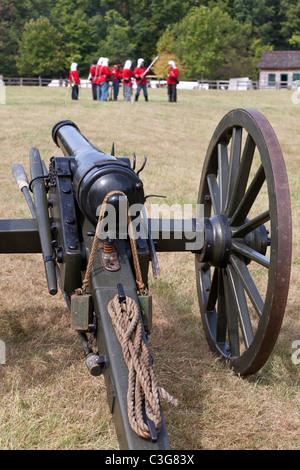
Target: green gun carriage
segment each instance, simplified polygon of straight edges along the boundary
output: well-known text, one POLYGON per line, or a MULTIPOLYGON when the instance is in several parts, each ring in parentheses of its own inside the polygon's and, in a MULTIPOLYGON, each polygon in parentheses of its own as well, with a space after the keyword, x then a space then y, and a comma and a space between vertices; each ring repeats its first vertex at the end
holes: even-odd
POLYGON ((157 383, 147 342, 152 322, 152 301, 148 286, 148 274, 151 266, 155 278, 159 273, 157 252, 191 252, 195 258, 195 271, 200 311, 204 330, 210 349, 224 359, 235 373, 245 376, 255 373, 265 364, 273 349, 280 331, 288 294, 291 260, 291 209, 288 183, 283 156, 276 136, 269 122, 260 112, 250 109, 235 109, 226 114, 217 127, 209 144, 203 167, 196 206, 203 210, 190 220, 180 219, 147 218, 145 208, 146 196, 140 174, 146 162, 137 171, 135 158, 115 157, 114 145, 109 155, 96 148, 83 136, 75 123, 67 120, 56 123, 52 130, 53 140, 64 156, 52 157, 47 166, 41 158, 38 149, 33 147, 30 151, 30 180, 21 165, 15 163, 12 168, 15 179, 29 206, 32 219, 0 220, 0 253, 42 253, 49 293, 54 296, 60 287, 70 313, 70 326, 77 331, 82 342, 88 370, 93 375, 104 375, 109 403, 121 449, 169 450, 168 438, 160 404, 162 398, 172 399, 157 383))

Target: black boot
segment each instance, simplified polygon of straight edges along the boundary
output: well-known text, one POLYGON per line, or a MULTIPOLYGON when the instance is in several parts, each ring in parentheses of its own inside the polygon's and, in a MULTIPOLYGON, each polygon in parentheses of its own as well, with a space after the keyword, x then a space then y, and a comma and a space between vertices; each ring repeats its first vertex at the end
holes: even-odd
POLYGON ((145 101, 148 101, 148 96, 145 96, 145 101))
POLYGON ((138 95, 135 96, 135 101, 138 101, 138 95))

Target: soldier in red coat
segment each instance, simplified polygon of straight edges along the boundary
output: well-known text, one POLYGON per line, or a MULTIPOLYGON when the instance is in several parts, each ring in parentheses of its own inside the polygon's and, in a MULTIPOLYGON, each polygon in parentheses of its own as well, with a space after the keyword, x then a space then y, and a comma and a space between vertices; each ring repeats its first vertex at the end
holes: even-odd
POLYGON ((134 74, 132 70, 131 69, 132 63, 130 60, 126 60, 123 70, 122 75, 122 81, 123 89, 124 101, 129 101, 131 100, 132 88, 132 78, 134 78, 134 74))
POLYGON ((111 73, 108 66, 109 60, 108 58, 102 58, 102 61, 100 65, 98 70, 99 72, 99 81, 101 89, 101 101, 107 101, 109 89, 109 84, 111 73))
POLYGON ((90 82, 91 80, 92 90, 92 94, 93 100, 97 100, 97 86, 95 81, 96 77, 96 70, 97 60, 93 60, 93 63, 91 67, 90 66, 89 77, 90 82))
POLYGON ((171 102, 176 102, 177 100, 177 92, 176 88, 178 81, 178 70, 176 66, 174 61, 169 61, 168 65, 169 65, 167 78, 168 94, 168 101, 171 102))
POLYGON ((113 87, 114 97, 114 101, 116 101, 118 97, 119 92, 119 88, 120 82, 122 78, 122 74, 121 63, 119 60, 117 60, 114 65, 111 71, 111 75, 113 87))
POLYGON ((79 76, 77 70, 78 64, 76 63, 72 63, 71 65, 71 69, 69 73, 69 78, 70 84, 72 88, 72 98, 73 100, 77 100, 79 95, 79 87, 80 81, 79 76))
POLYGON ((100 101, 101 99, 101 91, 100 76, 100 72, 102 64, 103 58, 104 57, 100 57, 97 63, 96 67, 95 78, 96 90, 97 100, 100 101))
POLYGON ((137 89, 135 97, 135 101, 138 101, 139 95, 141 90, 143 90, 145 100, 148 101, 147 85, 147 81, 146 76, 147 76, 146 69, 144 63, 144 59, 140 58, 137 63, 137 67, 134 69, 134 73, 136 80, 137 85, 137 89))

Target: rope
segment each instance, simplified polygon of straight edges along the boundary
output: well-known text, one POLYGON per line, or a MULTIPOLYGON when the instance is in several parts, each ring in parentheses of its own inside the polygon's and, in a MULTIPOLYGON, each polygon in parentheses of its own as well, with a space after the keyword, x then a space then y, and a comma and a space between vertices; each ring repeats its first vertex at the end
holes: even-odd
POLYGON ((147 422, 147 418, 154 423, 155 428, 157 435, 160 432, 162 423, 159 402, 159 397, 176 406, 178 402, 162 388, 158 387, 157 380, 150 361, 148 349, 142 337, 142 326, 139 320, 139 311, 136 302, 126 295, 126 302, 120 303, 118 294, 108 303, 108 312, 111 318, 115 331, 123 352, 124 359, 128 368, 129 375, 128 380, 127 403, 128 417, 131 428, 141 437, 146 438, 152 438, 147 422))
MULTIPOLYGON (((115 194, 119 194, 125 197, 127 201, 127 208, 129 207, 127 196, 121 191, 116 190, 108 193, 105 197, 101 206, 101 209, 97 225, 90 256, 85 275, 83 282, 82 288, 75 292, 85 294, 89 284, 89 281, 95 255, 97 251, 98 245, 100 238, 102 222, 104 218, 106 210, 107 201, 109 197, 115 194)), ((138 256, 131 219, 127 209, 127 219, 128 230, 130 241, 133 259, 136 275, 136 281, 138 288, 138 292, 145 292, 147 291, 143 282, 140 268, 138 256)))
MULTIPOLYGON (((142 337, 142 326, 139 317, 139 309, 135 301, 127 296, 125 301, 120 303, 118 294, 108 303, 108 311, 117 337, 120 343, 125 361, 128 368, 128 380, 127 403, 128 417, 131 428, 141 437, 148 438, 152 438, 146 419, 151 420, 154 424, 157 435, 160 432, 162 424, 159 402, 159 397, 176 406, 179 403, 164 389, 157 386, 157 380, 150 362, 149 351, 142 337)), ((126 199, 128 208, 128 200, 125 194, 120 191, 112 191, 106 195, 101 208, 91 252, 82 287, 76 292, 84 294, 87 289, 94 259, 97 249, 101 232, 101 225, 105 214, 107 201, 110 196, 114 194, 122 194, 126 199)), ((142 278, 131 219, 127 210, 127 219, 128 229, 138 289, 138 293, 148 293, 142 278)))

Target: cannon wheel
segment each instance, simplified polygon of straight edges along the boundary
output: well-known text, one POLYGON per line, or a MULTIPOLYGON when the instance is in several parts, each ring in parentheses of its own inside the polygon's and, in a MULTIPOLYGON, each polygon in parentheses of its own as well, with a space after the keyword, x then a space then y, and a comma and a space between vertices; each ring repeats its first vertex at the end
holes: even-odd
POLYGON ((205 238, 203 253, 196 255, 196 274, 198 295, 202 320, 206 338, 211 350, 225 358, 236 373, 246 375, 255 373, 264 365, 273 349, 280 330, 287 300, 290 274, 292 238, 290 197, 284 159, 276 136, 269 122, 260 112, 250 109, 237 109, 230 112, 221 120, 214 133, 207 151, 199 188, 198 204, 204 204, 205 238))

